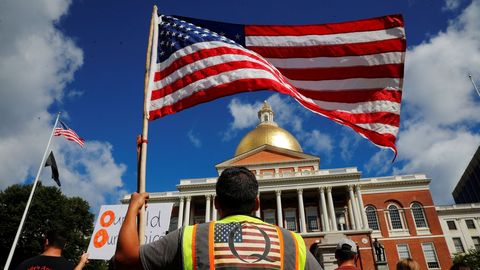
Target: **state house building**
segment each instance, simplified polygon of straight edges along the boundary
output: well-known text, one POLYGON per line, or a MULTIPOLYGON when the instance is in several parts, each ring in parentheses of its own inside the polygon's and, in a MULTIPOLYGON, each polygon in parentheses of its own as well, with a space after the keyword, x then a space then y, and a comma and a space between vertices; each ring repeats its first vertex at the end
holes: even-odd
MULTIPOLYGON (((402 175, 371 178, 362 178, 361 172, 355 167, 327 169, 320 168, 320 158, 303 152, 299 143, 290 133, 277 125, 274 120, 274 113, 266 102, 258 113, 260 123, 241 140, 236 149, 235 156, 215 166, 219 174, 226 168, 232 166, 244 166, 250 169, 258 178, 261 205, 256 215, 266 222, 283 227, 301 234, 307 246, 326 269, 334 269, 336 265, 333 253, 336 242, 339 238, 348 237, 358 244, 360 257, 357 265, 363 269, 394 269, 397 260, 410 257, 420 263, 422 269, 450 269, 451 259, 429 188, 430 179, 423 174, 402 175), (378 253, 383 249, 374 247, 384 247, 384 256, 378 253)), ((174 202, 170 230, 186 225, 217 220, 217 213, 213 205, 217 175, 205 178, 181 180, 177 187, 178 191, 150 193, 150 202, 174 202)))

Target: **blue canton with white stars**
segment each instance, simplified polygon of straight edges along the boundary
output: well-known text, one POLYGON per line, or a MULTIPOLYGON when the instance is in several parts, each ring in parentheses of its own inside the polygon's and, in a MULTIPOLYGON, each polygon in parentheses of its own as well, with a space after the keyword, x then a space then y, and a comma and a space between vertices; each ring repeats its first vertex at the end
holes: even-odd
MULTIPOLYGON (((162 62, 168 58, 171 54, 180 49, 198 42, 213 41, 218 41, 223 42, 241 47, 241 45, 234 41, 224 36, 210 30, 176 18, 171 16, 161 16, 161 18, 158 27, 158 44, 157 61, 162 62)), ((201 22, 199 19, 195 21, 201 22)), ((240 40, 239 34, 237 36, 240 40)), ((242 42, 238 42, 243 44, 243 39, 242 42)))
POLYGON ((221 224, 217 223, 216 225, 215 223, 214 234, 214 242, 217 243, 224 243, 229 242, 229 235, 232 230, 236 229, 235 233, 234 234, 234 242, 238 243, 242 242, 242 233, 241 224, 239 223, 233 223, 221 224))

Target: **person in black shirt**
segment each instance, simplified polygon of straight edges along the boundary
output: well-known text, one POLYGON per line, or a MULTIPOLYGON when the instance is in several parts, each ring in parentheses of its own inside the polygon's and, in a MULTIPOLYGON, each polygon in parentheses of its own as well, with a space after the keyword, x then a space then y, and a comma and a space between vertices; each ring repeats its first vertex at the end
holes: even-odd
POLYGON ((81 270, 85 265, 88 261, 88 253, 83 253, 79 260, 79 264, 74 268, 74 264, 66 259, 62 256, 62 252, 65 246, 66 242, 66 238, 61 235, 61 234, 54 231, 50 231, 46 233, 44 248, 44 252, 40 255, 33 257, 22 262, 15 270, 70 270, 74 269, 77 270, 81 270))

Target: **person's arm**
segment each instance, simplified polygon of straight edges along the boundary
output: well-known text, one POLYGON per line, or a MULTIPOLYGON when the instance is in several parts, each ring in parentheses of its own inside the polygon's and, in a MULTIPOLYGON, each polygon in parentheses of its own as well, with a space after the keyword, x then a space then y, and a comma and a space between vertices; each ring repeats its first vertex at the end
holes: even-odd
POLYGON ((88 262, 89 253, 85 253, 85 251, 81 256, 79 262, 75 268, 73 269, 75 270, 79 270, 83 269, 83 268, 88 262))
POLYGON ((142 269, 142 265, 140 259, 140 247, 137 229, 137 224, 136 219, 139 211, 146 202, 149 196, 149 193, 136 193, 136 192, 131 195, 129 206, 123 223, 119 233, 117 246, 114 258, 116 269, 142 269))

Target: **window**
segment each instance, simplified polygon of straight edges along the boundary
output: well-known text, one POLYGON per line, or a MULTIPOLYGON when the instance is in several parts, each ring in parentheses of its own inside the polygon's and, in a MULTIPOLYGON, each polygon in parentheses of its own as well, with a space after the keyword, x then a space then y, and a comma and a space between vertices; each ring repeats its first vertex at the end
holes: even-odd
POLYGON ((285 228, 291 231, 297 231, 296 211, 295 209, 294 209, 290 210, 286 210, 285 213, 285 228))
POLYGON ((475 249, 478 251, 480 251, 480 237, 472 237, 472 240, 474 244, 475 249))
POLYGON ((388 207, 388 211, 390 218, 391 229, 403 229, 402 221, 401 218, 400 213, 396 205, 391 205, 388 207))
POLYGON ((276 224, 275 214, 274 210, 268 210, 264 211, 264 221, 267 223, 274 225, 276 224))
POLYGON ((415 224, 417 228, 427 228, 427 224, 423 208, 419 203, 413 203, 411 207, 411 210, 414 218, 415 224))
POLYGON ((427 263, 428 269, 436 268, 440 268, 440 267, 433 243, 422 243, 422 249, 427 263))
POLYGON ((474 229, 476 228, 473 220, 469 219, 470 220, 465 220, 466 225, 468 229, 474 229))
POLYGON ((452 238, 455 248, 456 252, 459 253, 463 253, 465 252, 462 242, 460 238, 452 238))
POLYGON ((172 217, 170 221, 169 228, 169 230, 170 232, 176 230, 178 226, 178 217, 172 217))
POLYGON ((455 221, 451 220, 449 220, 448 222, 447 220, 447 225, 450 231, 451 230, 457 230, 456 223, 455 225, 455 221))
POLYGON ((318 219, 317 208, 315 207, 309 207, 307 208, 306 209, 307 228, 308 231, 318 231, 319 229, 318 219))
POLYGON ((408 246, 408 244, 398 244, 397 247, 398 254, 399 258, 399 260, 409 258, 411 258, 408 246))
POLYGON ((377 215, 376 208, 370 205, 365 208, 365 210, 366 214, 369 228, 373 230, 379 230, 379 227, 377 215))

